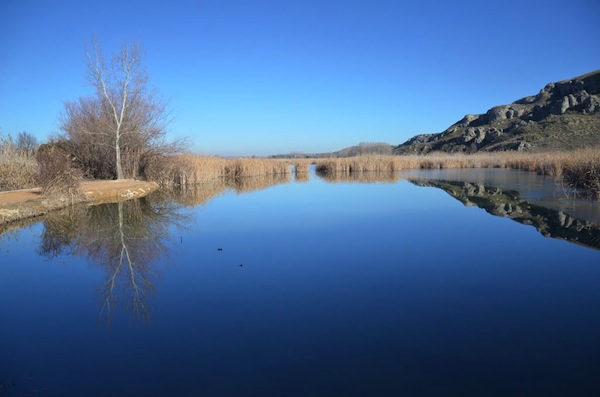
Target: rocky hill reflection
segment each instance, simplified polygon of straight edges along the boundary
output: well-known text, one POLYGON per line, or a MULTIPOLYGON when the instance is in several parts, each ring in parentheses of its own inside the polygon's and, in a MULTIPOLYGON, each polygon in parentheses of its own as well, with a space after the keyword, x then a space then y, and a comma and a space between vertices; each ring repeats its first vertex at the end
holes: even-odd
POLYGON ((411 179, 410 182, 416 185, 440 188, 467 206, 476 205, 492 215, 506 217, 523 224, 534 226, 543 236, 562 239, 596 249, 600 249, 600 225, 594 222, 575 218, 564 212, 531 203, 522 199, 517 191, 511 190, 505 190, 467 182, 459 182, 451 181, 411 179))

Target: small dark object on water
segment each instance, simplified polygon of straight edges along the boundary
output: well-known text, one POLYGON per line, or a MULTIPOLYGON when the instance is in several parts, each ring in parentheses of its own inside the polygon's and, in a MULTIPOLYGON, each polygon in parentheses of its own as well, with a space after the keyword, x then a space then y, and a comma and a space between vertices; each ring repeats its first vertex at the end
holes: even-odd
POLYGON ((180 237, 181 245, 183 243, 183 239, 181 235, 180 237))
POLYGON ((238 265, 241 267, 244 265, 242 264, 238 265))
POLYGON ((217 251, 221 251, 222 253, 223 249, 224 248, 217 248, 217 251))

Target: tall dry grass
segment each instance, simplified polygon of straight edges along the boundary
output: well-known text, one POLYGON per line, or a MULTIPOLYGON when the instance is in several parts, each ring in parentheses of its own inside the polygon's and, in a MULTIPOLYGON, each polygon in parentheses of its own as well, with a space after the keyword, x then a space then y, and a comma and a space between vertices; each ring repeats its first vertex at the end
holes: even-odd
POLYGON ((591 150, 587 150, 579 153, 578 158, 571 158, 565 161, 562 171, 563 178, 567 185, 578 189, 582 189, 592 198, 596 200, 600 200, 600 155, 597 151, 591 150))
POLYGON ((294 171, 297 176, 302 174, 306 174, 309 172, 309 168, 311 164, 311 160, 305 159, 294 159, 291 163, 294 167, 294 171))
POLYGON ((251 177, 259 177, 272 176, 287 175, 291 174, 291 166, 285 162, 271 159, 253 158, 237 158, 229 160, 225 167, 226 174, 228 178, 235 180, 251 177))
POLYGON ((230 183, 248 178, 252 178, 291 175, 291 167, 288 163, 273 159, 251 158, 236 158, 230 159, 212 156, 204 156, 185 154, 166 158, 162 163, 146 171, 148 178, 157 182, 163 186, 169 187, 174 186, 185 186, 201 184, 212 182, 221 182, 230 183))
POLYGON ((571 187, 585 190, 589 196, 595 199, 600 199, 600 148, 587 148, 573 151, 560 151, 535 153, 517 152, 490 152, 471 154, 452 154, 435 152, 427 155, 389 156, 360 156, 348 158, 331 158, 315 160, 317 171, 324 175, 338 174, 335 178, 340 178, 339 174, 355 174, 370 172, 394 172, 402 170, 425 169, 480 168, 509 168, 533 172, 553 177, 571 187))
POLYGON ((0 135, 0 191, 16 190, 21 189, 32 188, 37 185, 38 177, 38 165, 36 159, 32 153, 18 148, 10 135, 6 136, 0 135))
POLYGON ((362 156, 343 158, 329 158, 316 160, 317 167, 317 171, 324 173, 393 172, 404 170, 423 169, 464 168, 497 167, 502 166, 502 161, 494 155, 482 155, 476 154, 472 155, 460 154, 432 153, 427 155, 414 155, 400 156, 390 155, 368 156, 362 156))
POLYGON ((145 172, 147 178, 167 187, 178 186, 187 186, 216 181, 222 181, 225 177, 225 166, 228 160, 218 157, 200 156, 185 154, 165 158, 160 162, 156 162, 145 172))

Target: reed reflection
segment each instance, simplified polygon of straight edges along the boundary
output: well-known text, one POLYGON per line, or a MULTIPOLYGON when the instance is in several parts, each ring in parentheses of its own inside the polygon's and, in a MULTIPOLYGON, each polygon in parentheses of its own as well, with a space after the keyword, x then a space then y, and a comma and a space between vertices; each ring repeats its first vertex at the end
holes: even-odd
POLYGON ((440 188, 467 206, 475 205, 493 215, 506 217, 520 223, 534 226, 542 236, 562 239, 596 249, 600 249, 600 225, 593 221, 576 218, 564 212, 528 202, 522 199, 517 191, 511 190, 504 190, 473 183, 451 181, 411 179, 410 182, 416 185, 440 188))
POLYGON ((177 203, 182 206, 189 207, 200 206, 227 192, 230 188, 226 183, 220 182, 213 182, 209 183, 190 185, 176 186, 162 191, 162 194, 167 198, 177 203))
POLYGON ((264 189, 275 185, 289 183, 291 180, 291 174, 273 174, 256 177, 241 178, 232 181, 227 184, 234 189, 236 193, 240 194, 264 189))
POLYGON ((321 170, 317 170, 315 174, 327 182, 334 183, 345 183, 349 182, 366 183, 379 183, 383 182, 388 183, 396 183, 400 178, 400 173, 393 171, 376 171, 354 172, 330 172, 321 170))
POLYGON ((199 184, 177 186, 162 190, 163 195, 183 206, 200 206, 225 193, 232 191, 238 194, 246 193, 263 189, 280 184, 289 183, 291 180, 291 174, 273 174, 254 177, 234 178, 226 180, 216 181, 199 184))
POLYGON ((295 175, 295 182, 301 183, 305 183, 309 181, 309 173, 307 172, 297 172, 293 175, 295 175))

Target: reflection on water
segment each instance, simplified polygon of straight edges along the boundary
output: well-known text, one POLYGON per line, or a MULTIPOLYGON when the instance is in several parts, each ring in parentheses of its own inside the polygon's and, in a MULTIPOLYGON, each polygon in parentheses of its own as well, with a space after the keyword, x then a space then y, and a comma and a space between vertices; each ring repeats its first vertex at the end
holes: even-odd
POLYGON ((483 209, 490 214, 509 218, 521 223, 534 226, 543 236, 562 239, 594 248, 600 249, 600 225, 592 221, 578 219, 561 211, 531 203, 523 199, 516 190, 505 190, 495 187, 487 187, 481 184, 465 182, 434 180, 409 180, 414 184, 420 186, 428 186, 440 188, 467 206, 475 205, 483 209))
POLYGON ((202 184, 176 187, 166 191, 162 191, 163 197, 171 199, 184 206, 194 206, 203 205, 218 196, 232 190, 239 194, 264 189, 268 187, 290 182, 291 178, 290 174, 279 174, 277 175, 269 175, 257 177, 246 178, 230 181, 218 181, 202 184))
POLYGON ((309 173, 307 172, 295 172, 295 181, 298 182, 302 183, 310 181, 309 180, 309 173))
POLYGON ((165 190, 159 192, 167 199, 171 199, 183 206, 196 206, 203 205, 218 196, 229 190, 229 186, 224 183, 208 183, 200 185, 186 185, 165 190))
POLYGON ((356 172, 342 173, 318 171, 316 173, 319 177, 328 182, 335 183, 355 182, 360 183, 377 183, 381 182, 394 183, 400 180, 401 174, 397 172, 379 172, 375 171, 369 172, 356 172))
POLYGON ((317 172, 318 176, 328 182, 337 183, 351 182, 366 183, 388 182, 393 184, 403 177, 418 186, 430 186, 442 189, 466 205, 477 205, 493 215, 507 217, 521 223, 534 226, 544 236, 562 239, 594 248, 600 249, 600 204, 593 202, 569 197, 569 193, 560 184, 556 184, 550 177, 538 175, 534 173, 502 169, 449 169, 447 170, 420 170, 399 172, 375 172, 335 173, 317 172))
POLYGON ((268 187, 273 186, 279 184, 288 183, 292 180, 290 174, 278 174, 274 175, 267 175, 258 177, 248 178, 242 178, 234 181, 230 186, 238 193, 244 193, 264 189, 268 187))
MULTIPOLYGON (((237 194, 282 182, 275 179, 232 185, 205 185, 181 191, 159 191, 143 199, 55 213, 26 229, 0 236, 0 311, 4 326, 0 327, 0 395, 97 396, 205 395, 210 396, 351 396, 544 395, 598 395, 598 334, 600 330, 599 251, 542 237, 534 229, 493 217, 483 211, 465 208, 443 192, 402 181, 386 184, 397 176, 370 174, 345 179, 345 183, 329 184, 313 177, 309 183, 293 183, 251 194, 237 194), (98 311, 111 326, 98 328, 98 311), (147 319, 151 311, 151 321, 130 321, 130 317, 147 319), (221 193, 222 197, 205 206, 200 206, 221 193), (161 265, 169 254, 168 269, 161 265), (381 183, 359 184, 358 180, 381 183)), ((546 213, 521 194, 489 183, 447 182, 442 186, 464 201, 533 225, 551 235, 560 227, 594 238, 595 229, 567 214, 546 213)), ((417 182, 430 187, 441 181, 417 182)))
POLYGON ((170 228, 174 225, 185 229, 188 219, 178 211, 181 206, 196 206, 201 205, 226 192, 232 190, 239 194, 262 189, 278 184, 290 182, 289 174, 256 178, 249 178, 227 183, 213 183, 160 191, 143 198, 115 203, 91 206, 78 206, 61 211, 48 214, 43 221, 44 228, 39 241, 38 254, 48 258, 53 258, 65 255, 84 257, 104 270, 106 277, 101 294, 101 313, 109 324, 116 302, 120 302, 123 308, 135 318, 148 319, 150 312, 147 302, 148 296, 154 291, 157 271, 153 265, 170 254, 173 243, 170 228))
POLYGON ((498 188, 504 190, 515 190, 519 192, 521 198, 529 202, 569 214, 576 218, 588 220, 600 224, 600 206, 598 202, 580 198, 575 191, 566 187, 552 177, 540 175, 533 172, 521 171, 509 169, 485 169, 451 169, 429 170, 408 170, 402 172, 402 178, 409 179, 436 180, 466 182, 498 188))
POLYGON ((104 270, 106 277, 101 294, 101 307, 100 311, 109 323, 116 302, 120 302, 135 318, 147 319, 149 315, 149 308, 146 302, 148 296, 155 290, 154 281, 156 274, 152 265, 169 254, 170 228, 173 224, 183 225, 184 217, 177 212, 177 207, 172 201, 156 200, 159 196, 152 195, 145 198, 95 206, 73 208, 66 211, 49 214, 43 221, 44 227, 38 251, 41 255, 52 258, 62 255, 71 255, 84 257, 104 270))

